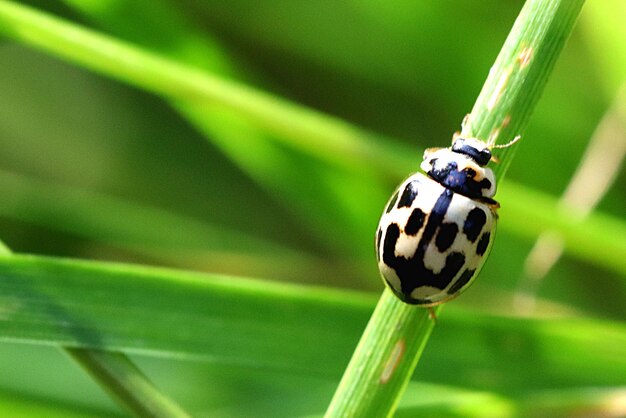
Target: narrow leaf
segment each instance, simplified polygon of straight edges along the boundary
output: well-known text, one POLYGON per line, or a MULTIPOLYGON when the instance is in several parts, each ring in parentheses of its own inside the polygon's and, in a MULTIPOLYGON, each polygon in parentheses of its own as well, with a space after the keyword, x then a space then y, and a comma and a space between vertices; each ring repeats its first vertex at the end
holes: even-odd
MULTIPOLYGON (((375 304, 375 297, 362 293, 190 272, 116 264, 16 255, 0 259, 0 340, 42 345, 79 347, 171 358, 192 359, 314 376, 339 377, 375 304)), ((434 335, 419 366, 421 380, 460 386, 491 388, 497 391, 516 390, 532 384, 533 388, 548 388, 560 385, 596 385, 619 384, 626 374, 626 327, 617 323, 579 319, 530 320, 482 315, 474 311, 470 313, 451 305, 439 320, 442 324, 434 335)))
MULTIPOLYGON (((554 0, 529 0, 524 6, 500 52, 469 117, 464 123, 462 135, 478 138, 495 143, 501 132, 505 138, 508 132, 517 132, 525 126, 546 82, 550 72, 573 27, 574 22, 584 1, 554 0)), ((392 416, 432 331, 433 323, 427 310, 401 302, 385 289, 346 370, 327 411, 326 417, 377 417, 392 416), (394 373, 386 373, 391 364, 394 373), (381 353, 381 356, 372 356, 372 352, 381 353)), ((503 163, 494 172, 502 179, 512 154, 501 153, 500 158, 503 163)))

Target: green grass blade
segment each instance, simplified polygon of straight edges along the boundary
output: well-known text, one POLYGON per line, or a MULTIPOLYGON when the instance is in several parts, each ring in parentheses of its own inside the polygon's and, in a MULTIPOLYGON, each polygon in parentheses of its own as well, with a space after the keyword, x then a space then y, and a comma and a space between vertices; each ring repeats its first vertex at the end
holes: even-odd
POLYGON ((67 353, 87 370, 101 386, 109 392, 113 399, 139 417, 162 417, 183 418, 190 416, 170 399, 163 395, 124 354, 90 349, 66 348, 67 353))
MULTIPOLYGON (((129 265, 16 255, 0 259, 0 340, 56 346, 60 345, 156 356, 171 359, 199 360, 313 376, 339 377, 375 304, 374 295, 314 287, 129 265)), ((451 305, 439 320, 443 325, 433 335, 420 364, 420 379, 455 386, 479 387, 499 391, 515 391, 532 383, 533 388, 548 388, 563 385, 597 385, 620 384, 626 374, 626 327, 616 323, 578 319, 529 320, 482 315, 451 305), (535 372, 538 367, 544 371, 540 376, 535 372)))
MULTIPOLYGON (((81 348, 65 348, 66 352, 76 360, 85 370, 89 372, 102 387, 107 390, 120 405, 135 413, 139 416, 159 418, 183 418, 188 416, 177 404, 166 397, 142 374, 123 353, 107 352, 81 348)), ((7 246, 2 243, 1 256, 2 261, 12 260, 16 258, 7 246)), ((11 308, 17 300, 7 300, 0 305, 4 307, 4 314, 11 316, 11 308)), ((5 283, 0 280, 0 287, 4 287, 5 283)))
MULTIPOLYGON (((367 297, 349 292, 335 292, 287 286, 261 282, 254 284, 224 276, 189 275, 180 272, 34 258, 8 267, 0 275, 0 286, 7 284, 7 298, 0 297, 0 340, 52 345, 62 342, 76 346, 113 350, 157 354, 170 359, 177 357, 215 361, 223 365, 235 364, 301 373, 334 375, 342 368, 371 307, 367 297), (330 330, 343 333, 339 340, 319 338, 330 330), (208 312, 194 293, 200 293, 204 302, 222 309, 208 312), (176 326, 175 342, 166 341, 176 326), (153 326, 147 318, 165 322, 153 326), (258 285, 267 286, 267 293, 260 292, 258 285), (322 327, 315 323, 321 312, 322 327), (294 321, 278 322, 292 316, 294 321), (230 282, 222 288, 219 281, 230 282)), ((317 114, 263 94, 275 104, 274 112, 260 113, 248 102, 246 107, 228 101, 224 107, 220 94, 191 101, 169 96, 174 90, 160 91, 156 82, 145 86, 175 102, 183 114, 208 137, 224 132, 218 145, 263 185, 276 191, 276 196, 295 201, 307 209, 306 196, 298 189, 298 181, 280 176, 301 171, 315 174, 316 184, 325 200, 315 207, 317 218, 311 223, 313 231, 340 224, 358 233, 341 235, 340 239, 371 241, 366 225, 367 211, 379 198, 378 185, 381 175, 403 176, 415 167, 417 151, 397 152, 374 136, 370 146, 367 133, 340 122, 354 132, 353 141, 342 141, 347 131, 336 129, 335 118, 314 118, 322 146, 312 137, 300 139, 301 130, 281 126, 275 122, 280 113, 302 124, 311 122, 283 106, 287 104, 309 116, 317 114), (377 183, 367 190, 352 189, 360 181, 352 174, 365 168, 377 183), (284 150, 271 160, 246 159, 245 151, 253 150, 284 150), (258 127, 282 135, 278 142, 257 132, 258 127), (238 148, 251 133, 257 141, 243 152, 238 148), (347 189, 360 197, 365 203, 344 201, 347 189), (226 120, 248 118, 241 126, 220 122, 222 113, 226 120), (298 153, 304 154, 303 162, 318 156, 324 162, 301 165, 298 153), (217 109, 213 121, 206 117, 206 108, 217 109), (332 204, 344 218, 330 216, 332 204), (271 164, 282 159, 286 160, 285 165, 271 164)), ((624 385, 624 327, 605 321, 564 320, 546 321, 521 321, 509 318, 474 318, 452 307, 445 312, 446 330, 436 333, 424 353, 419 378, 489 389, 494 393, 521 392, 531 384, 548 388, 558 385, 624 385), (542 370, 541 376, 532 376, 538 368, 542 370)), ((543 226, 564 231, 569 253, 617 271, 626 272, 626 250, 623 239, 624 222, 599 215, 581 224, 574 213, 562 217, 552 199, 524 189, 511 188, 507 198, 506 185, 498 195, 503 201, 503 227, 520 236, 534 237, 543 226)), ((510 45, 515 64, 494 67, 493 90, 484 93, 484 107, 475 106, 472 121, 481 120, 481 111, 485 120, 494 119, 490 130, 482 123, 480 136, 506 142, 514 132, 505 132, 519 122, 521 131, 529 114, 523 113, 538 96, 533 88, 540 90, 545 77, 531 68, 540 50, 521 43, 510 45), (528 96, 519 86, 530 86, 528 96)), ((382 393, 388 403, 396 402, 427 339, 414 338, 404 364, 394 363, 404 340, 380 348, 360 377, 375 384, 375 377, 391 370, 398 381, 388 382, 389 393, 382 393)), ((400 333, 427 335, 432 323, 412 329, 408 311, 393 311, 393 302, 381 301, 375 331, 390 332, 386 320, 403 322, 400 333)), ((504 163, 498 167, 500 180, 513 155, 503 152, 504 163)), ((539 44, 554 34, 548 31, 529 38, 539 44)), ((96 232, 107 235, 106 225, 91 220, 96 232)), ((366 402, 377 403, 377 393, 365 393, 366 402)), ((141 87, 140 83, 118 74, 119 79, 141 87)), ((115 231, 122 237, 136 225, 129 221, 128 230, 115 231)), ((549 73, 555 55, 544 59, 549 73)), ((7 3, 0 0, 0 23, 7 3)), ((150 236, 148 228, 140 234, 138 242, 150 236)), ((113 67, 98 70, 109 75, 117 71, 113 67)), ((232 89, 224 95, 241 95, 239 89, 232 89)), ((498 417, 509 411, 506 401, 498 417)), ((257 100, 257 96, 244 94, 245 100, 257 100)), ((538 12, 559 13, 549 7, 538 12)), ((16 217, 22 216, 18 207, 12 209, 16 217)), ((572 14, 561 22, 573 23, 572 14)), ((476 134, 471 124, 465 131, 476 134)), ((182 76, 188 68, 180 66, 182 76)), ((99 378, 108 376, 100 370, 99 378)), ((97 362, 89 367, 98 370, 97 362)))
POLYGON ((306 154, 284 149, 269 138, 265 137, 237 114, 213 109, 209 114, 202 105, 186 104, 176 104, 177 109, 226 154, 280 201, 287 205, 316 238, 333 250, 359 258, 372 251, 354 243, 371 243, 371 234, 368 228, 371 217, 370 209, 385 199, 381 180, 374 172, 362 170, 350 171, 327 164, 306 154), (336 230, 345 230, 344 234, 336 235, 336 230), (353 195, 359 195, 360 199, 354 199, 353 195))
MULTIPOLYGON (((372 217, 369 208, 375 207, 386 198, 386 191, 377 172, 343 170, 304 153, 285 147, 261 129, 248 121, 238 113, 227 111, 220 107, 175 101, 172 106, 209 141, 213 143, 226 155, 283 204, 327 247, 345 254, 352 253, 357 257, 371 253, 370 248, 365 251, 353 242, 371 242, 369 224, 372 217), (333 232, 341 229, 351 232, 338 236, 333 232), (350 197, 357 193, 362 197, 357 200, 350 197)), ((234 69, 235 65, 212 38, 186 24, 166 2, 135 1, 131 9, 122 1, 107 2, 105 6, 98 2, 86 2, 67 1, 76 9, 100 26, 124 38, 161 53, 176 61, 190 63, 209 72, 231 78, 246 78, 234 69), (131 23, 141 19, 142 24, 139 28, 131 23), (158 32, 160 36, 149 36, 158 32), (175 44, 168 40, 177 39, 175 44), (103 8, 109 12, 102 13, 103 8)), ((361 147, 367 148, 370 144, 355 136, 361 147)), ((366 165, 365 161, 358 163, 366 165)))
POLYGON ((334 397, 325 415, 327 417, 380 417, 389 416, 395 409, 409 382, 434 326, 434 322, 426 310, 405 304, 398 299, 390 290, 385 289, 338 387, 334 397))
POLYGON ((407 388, 406 394, 399 405, 395 414, 396 418, 425 416, 458 418, 462 417, 471 418, 507 418, 512 417, 516 407, 515 402, 494 392, 465 390, 452 387, 445 387, 414 382, 411 382, 407 388))
POLYGON ((56 229, 75 234, 88 234, 93 239, 114 245, 141 246, 151 245, 157 248, 195 251, 220 249, 224 251, 236 251, 269 254, 286 250, 265 240, 249 236, 242 232, 234 231, 162 209, 102 194, 58 184, 0 170, 0 193, 6 197, 0 203, 0 214, 24 221, 52 228, 57 224, 56 229))
POLYGON ((508 184, 499 191, 498 197, 507 203, 501 209, 500 214, 503 219, 532 219, 534 222, 506 222, 508 231, 530 239, 535 239, 544 231, 551 230, 557 232, 562 238, 568 252, 582 260, 588 261, 602 267, 611 269, 622 274, 626 274, 626 224, 617 218, 594 212, 583 218, 570 208, 565 208, 552 197, 537 191, 512 184, 508 184))
MULTIPOLYGON (((505 136, 511 132, 516 133, 526 125, 557 58, 571 32, 575 20, 584 1, 538 0, 529 0, 520 13, 485 83, 472 112, 464 125, 462 134, 496 142, 499 135, 505 136)), ((393 415, 432 331, 433 323, 426 310, 405 304, 390 295, 390 291, 386 288, 347 368, 327 411, 326 417, 380 417, 393 415), (388 364, 393 364, 393 372, 387 377, 388 364), (397 349, 406 346, 406 352, 397 349), (379 352, 382 356, 371 356, 379 352)), ((502 152, 499 157, 503 163, 496 172, 500 181, 512 156, 502 152)))
POLYGON ((304 350, 302 344, 308 340, 327 347, 338 344, 348 347, 353 344, 357 335, 349 329, 355 319, 361 326, 366 316, 354 307, 368 310, 373 298, 350 292, 348 301, 344 292, 253 280, 238 279, 232 276, 210 275, 126 265, 87 262, 18 255, 0 260, 2 292, 0 298, 5 309, 0 324, 2 339, 26 341, 34 339, 47 344, 122 350, 137 353, 155 353, 163 356, 207 359, 216 357, 225 362, 270 366, 288 370, 300 370, 318 366, 310 360, 317 357, 314 347, 304 350), (345 321, 342 327, 335 326, 339 318, 345 321))
POLYGON ((91 239, 95 241, 177 266, 195 266, 200 269, 274 277, 292 277, 298 273, 301 280, 306 280, 306 275, 323 275, 324 263, 316 258, 248 233, 213 224, 163 209, 118 198, 36 179, 0 170, 0 194, 6 197, 0 201, 0 215, 16 220, 91 239))
MULTIPOLYGON (((103 36, 10 2, 2 0, 0 4, 0 30, 15 38, 113 77, 172 99, 182 99, 189 110, 188 117, 200 126, 202 131, 223 139, 217 143, 250 173, 262 181, 267 188, 282 181, 278 195, 300 204, 301 209, 322 203, 317 200, 304 200, 294 176, 287 175, 296 163, 280 166, 287 156, 278 154, 264 163, 240 152, 248 146, 255 146, 258 153, 276 151, 266 140, 256 141, 257 131, 225 132, 224 124, 217 117, 214 123, 206 119, 204 108, 213 108, 217 104, 253 121, 258 125, 280 135, 275 139, 286 140, 291 145, 330 161, 340 155, 360 175, 377 171, 396 180, 415 170, 421 152, 393 142, 376 139, 356 128, 336 129, 335 119, 278 99, 252 89, 228 82, 103 36), (250 118, 249 108, 261 107, 265 100, 274 102, 269 115, 256 114, 257 118, 250 118), (314 125, 285 130, 275 129, 276 118, 293 125, 306 125, 311 120, 315 121, 314 125), (299 129, 311 131, 314 127, 319 138, 308 138, 299 129), (341 140, 344 131, 350 131, 350 140, 341 140), (301 118, 296 115, 314 115, 301 118)), ((470 126, 473 134, 487 138, 498 133, 499 142, 505 142, 518 133, 531 113, 519 110, 540 96, 534 93, 546 79, 541 75, 554 65, 554 49, 544 51, 531 43, 544 39, 560 41, 559 35, 552 36, 551 28, 521 38, 510 45, 509 58, 514 61, 509 67, 500 61, 490 76, 490 88, 483 91, 472 114, 470 126), (489 111, 490 102, 499 97, 494 113, 489 111), (489 130, 487 120, 495 124, 489 130), (541 61, 539 66, 532 64, 537 60, 541 61)), ((354 243, 359 236, 369 242, 367 206, 355 200, 341 200, 355 183, 354 178, 346 175, 341 181, 331 174, 320 182, 319 192, 328 199, 322 210, 311 211, 334 216, 307 217, 311 230, 321 233, 343 225, 352 232, 341 235, 354 243)), ((570 253, 605 267, 623 272, 623 265, 605 257, 616 249, 615 245, 605 247, 604 240, 596 240, 598 247, 586 246, 585 236, 590 232, 580 231, 573 218, 567 225, 554 221, 567 241, 567 249, 570 253)), ((511 209, 511 218, 500 226, 517 234, 524 232, 524 225, 543 223, 544 216, 537 218, 537 212, 530 210, 536 202, 512 199, 505 205, 511 209)), ((357 191, 368 201, 383 201, 380 185, 372 179, 371 183, 357 191)), ((573 24, 574 14, 570 14, 557 24, 573 24)), ((504 194, 508 183, 521 193, 527 189, 509 182, 501 188, 504 194)), ((551 6, 541 11, 545 17, 556 10, 551 6)), ((496 170, 505 170, 508 159, 503 158, 503 164, 497 165, 496 170)), ((552 210, 550 219, 558 220, 562 214, 552 210)), ((608 230, 597 230, 598 235, 615 236, 608 230)), ((355 249, 348 241, 342 244, 344 250, 355 249)), ((501 158, 506 156, 513 148, 502 150, 501 158)), ((356 256, 370 253, 361 247, 356 256)), ((311 167, 319 174, 325 167, 311 167)), ((327 244, 337 238, 324 236, 327 244)), ((601 227, 605 222, 591 222, 601 227)), ((210 63, 223 62, 223 57, 210 63)), ((216 56, 215 51, 206 55, 216 56)), ((531 190, 525 196, 533 196, 531 190)))
MULTIPOLYGON (((462 131, 463 135, 473 136, 500 144, 505 144, 522 133, 541 95, 559 55, 569 37, 585 0, 559 1, 541 1, 529 0, 525 4, 493 66, 462 131)), ((513 146, 496 153, 502 163, 494 168, 495 174, 502 177, 511 161, 510 155, 517 148, 513 146)))
POLYGON ((122 417, 122 414, 115 414, 110 411, 101 411, 93 409, 82 408, 57 402, 52 402, 49 400, 26 395, 18 393, 12 393, 6 390, 2 390, 0 394, 0 411, 4 413, 10 413, 11 418, 83 418, 87 417, 100 418, 105 418, 122 417))
POLYGON ((235 82, 228 81, 150 53, 135 47, 9 1, 1 0, 0 5, 0 33, 20 40, 91 69, 171 99, 210 106, 218 104, 225 110, 233 110, 256 124, 283 138, 288 138, 292 144, 340 165, 362 169, 381 165, 376 138, 343 121, 297 105, 235 82), (364 136, 369 137, 367 142, 359 141, 364 136), (345 159, 344 155, 351 155, 356 158, 345 159))

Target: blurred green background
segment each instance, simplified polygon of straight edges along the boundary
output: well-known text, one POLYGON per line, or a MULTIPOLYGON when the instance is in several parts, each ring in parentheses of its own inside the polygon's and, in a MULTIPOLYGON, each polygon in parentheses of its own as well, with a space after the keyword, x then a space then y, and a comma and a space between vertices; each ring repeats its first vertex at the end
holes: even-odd
MULTIPOLYGON (((207 133, 180 106, 5 39, 0 40, 0 237, 16 252, 138 263, 361 290, 377 294, 382 288, 373 256, 373 233, 388 195, 402 178, 397 172, 350 170, 351 155, 332 156, 348 163, 341 167, 255 129, 262 141, 250 141, 227 113, 223 127, 207 133)), ((424 147, 447 145, 474 101, 523 1, 491 1, 313 1, 98 1, 22 2, 151 50, 333 115, 387 138, 389 150, 401 144, 414 152, 416 171, 424 147)), ((501 187, 510 181, 558 198, 570 181, 600 120, 613 104, 626 77, 626 36, 617 16, 626 16, 624 2, 616 0, 590 3, 562 54, 501 187)), ((140 357, 136 359, 158 384, 192 411, 205 416, 289 416, 322 413, 337 380, 249 368, 140 357)), ((117 411, 105 395, 56 349, 7 343, 0 345, 0 393, 7 399, 54 405, 66 413, 110 415, 117 411)), ((549 273, 539 291, 541 315, 571 314, 596 317, 613 323, 626 320, 625 278, 613 269, 566 254, 549 273)), ((525 219, 508 219, 504 199, 496 245, 477 283, 453 304, 470 312, 510 313, 513 294, 523 274, 523 263, 534 243, 505 225, 509 222, 524 223, 525 219)), ((595 210, 623 222, 626 193, 623 169, 595 210)), ((455 386, 453 369, 439 376, 415 376, 420 381, 455 386)), ((431 339, 445 338, 445 315, 431 339)), ((466 384, 466 390, 482 390, 486 386, 466 384)), ((441 363, 428 370, 446 369, 441 363)), ((422 362, 429 362, 428 346, 422 362)), ((532 381, 520 385, 532 390, 532 381)))

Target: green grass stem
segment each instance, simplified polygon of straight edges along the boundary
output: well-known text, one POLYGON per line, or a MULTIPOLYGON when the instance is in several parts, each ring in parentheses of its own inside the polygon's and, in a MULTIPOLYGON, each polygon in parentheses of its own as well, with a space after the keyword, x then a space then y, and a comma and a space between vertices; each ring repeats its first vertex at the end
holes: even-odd
MULTIPOLYGON (((520 133, 529 120, 531 113, 541 94, 556 60, 572 30, 575 21, 584 1, 556 0, 529 0, 523 8, 493 66, 470 115, 463 127, 462 135, 473 136, 496 143, 506 142, 520 133)), ((390 295, 391 291, 385 290, 372 316, 327 410, 326 418, 367 417, 384 417, 394 415, 399 400, 410 379, 433 329, 434 320, 429 319, 429 311, 404 304, 390 295)), ((496 172, 501 180, 511 158, 510 149, 505 149, 498 156, 501 162, 496 172)))
MULTIPOLYGON (((333 382, 340 377, 376 304, 375 294, 331 288, 135 265, 16 254, 0 260, 0 341, 41 346, 92 348, 171 360, 187 359, 191 367, 205 367, 216 364, 252 373, 250 369, 271 371, 298 376, 323 377, 333 382)), ((429 381, 461 387, 482 387, 498 393, 516 393, 529 386, 539 390, 563 386, 621 385, 626 374, 626 326, 620 322, 582 317, 530 319, 485 314, 454 303, 446 307, 436 338, 430 341, 426 354, 429 360, 420 362, 420 371, 429 381), (475 373, 477 364, 493 380, 485 381, 475 373), (540 376, 529 364, 540 364, 544 371, 540 376), (537 358, 536 347, 541 347, 541 357, 537 358)), ((404 312, 388 312, 399 319, 404 312)))
POLYGON ((396 408, 409 382, 434 326, 434 321, 430 318, 427 310, 403 303, 390 290, 385 289, 367 326, 326 413, 325 417, 388 417, 396 408))
POLYGON ((190 416, 171 399, 164 395, 134 364, 124 353, 105 351, 95 349, 63 348, 66 352, 92 376, 111 396, 115 400, 126 409, 139 417, 170 418, 186 418, 190 416))
MULTIPOLYGON (((60 347, 64 351, 78 363, 85 371, 89 373, 100 386, 107 391, 118 404, 139 417, 166 418, 185 418, 189 416, 184 410, 160 391, 132 362, 124 353, 83 348, 60 347)), ((0 240, 0 257, 14 257, 11 249, 0 240)))

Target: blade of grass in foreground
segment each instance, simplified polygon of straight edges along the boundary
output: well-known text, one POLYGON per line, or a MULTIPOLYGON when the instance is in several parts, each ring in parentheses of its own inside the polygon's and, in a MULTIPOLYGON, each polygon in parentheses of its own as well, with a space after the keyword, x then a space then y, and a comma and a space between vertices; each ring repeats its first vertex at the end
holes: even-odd
POLYGON ((12 393, 4 388, 0 394, 0 410, 4 413, 10 412, 12 417, 41 418, 83 418, 87 417, 96 418, 121 418, 125 415, 119 414, 112 415, 111 411, 106 412, 93 409, 76 406, 48 402, 44 399, 39 398, 18 393, 12 393))
MULTIPOLYGON (((124 354, 119 353, 72 347, 67 347, 63 350, 72 357, 106 390, 110 393, 115 401, 128 410, 141 417, 167 418, 185 418, 189 416, 178 405, 163 394, 142 374, 124 354)), ((16 258, 4 243, 0 242, 0 262, 16 258)), ((11 307, 16 301, 5 300, 0 306, 9 306, 5 314, 12 316, 11 307)), ((6 277, 3 277, 0 287, 5 287, 7 283, 6 277)), ((26 290, 27 297, 32 297, 30 290, 26 290)))
MULTIPOLYGON (((582 7, 583 0, 529 0, 520 13, 487 79, 463 130, 462 134, 496 142, 501 137, 506 142, 523 130, 538 99, 582 7)), ((432 330, 434 321, 429 319, 427 311, 401 302, 386 288, 347 368, 327 411, 326 417, 383 417, 392 415, 413 373, 432 330)), ((498 156, 502 162, 494 171, 501 181, 512 156, 511 152, 503 152, 498 156)))
MULTIPOLYGON (((149 267, 33 256, 16 255, 0 260, 0 340, 42 345, 92 348, 173 359, 179 358, 276 371, 296 375, 337 378, 349 358, 376 301, 375 295, 331 289, 149 267)), ((622 324, 588 319, 557 319, 533 320, 482 315, 474 310, 470 315, 456 305, 448 308, 437 333, 420 367, 428 381, 457 386, 488 388, 500 393, 523 390, 528 384, 537 389, 579 385, 606 385, 622 383, 626 372, 626 329, 622 324), (539 364, 543 371, 539 376, 536 371, 539 364), (482 379, 486 375, 493 376, 488 382, 482 379), (563 347, 567 347, 567 356, 563 356, 563 347)))

